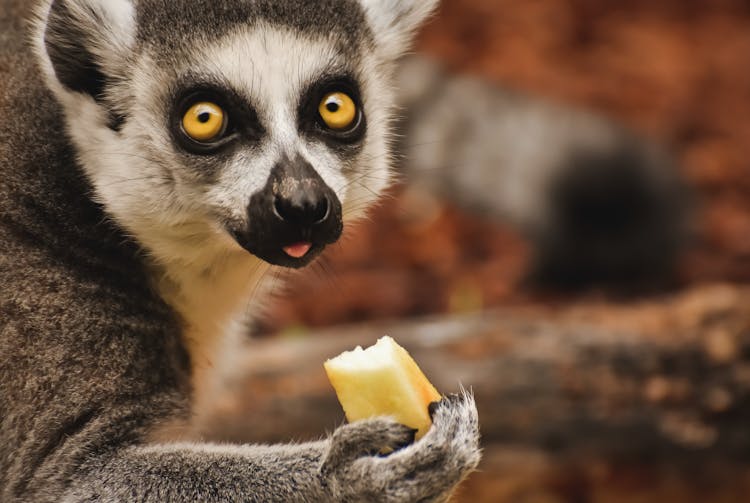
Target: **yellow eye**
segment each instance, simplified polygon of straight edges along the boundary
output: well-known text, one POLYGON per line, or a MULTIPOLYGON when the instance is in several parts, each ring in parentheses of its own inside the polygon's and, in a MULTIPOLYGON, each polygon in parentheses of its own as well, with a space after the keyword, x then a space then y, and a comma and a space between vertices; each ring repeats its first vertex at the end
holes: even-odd
POLYGON ((319 113, 325 124, 330 128, 334 130, 342 130, 351 126, 357 117, 357 107, 351 97, 344 93, 340 92, 333 92, 324 96, 319 106, 319 113))
POLYGON ((198 102, 190 107, 183 117, 182 122, 183 129, 188 136, 194 140, 200 142, 207 142, 215 139, 222 134, 225 128, 225 115, 223 109, 214 103, 208 102, 198 102))

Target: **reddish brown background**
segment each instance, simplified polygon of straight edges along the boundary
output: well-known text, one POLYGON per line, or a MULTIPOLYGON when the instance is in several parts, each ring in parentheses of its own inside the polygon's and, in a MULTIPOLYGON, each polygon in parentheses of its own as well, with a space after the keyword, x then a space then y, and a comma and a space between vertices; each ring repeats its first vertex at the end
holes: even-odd
MULTIPOLYGON (((605 0, 445 0, 437 17, 423 31, 417 49, 443 61, 452 71, 471 73, 508 86, 606 113, 667 146, 679 160, 681 169, 696 194, 695 240, 680 262, 678 287, 718 281, 747 282, 750 278, 750 170, 748 165, 750 100, 750 4, 739 0, 676 0, 613 2, 605 0)), ((265 330, 274 331, 386 317, 400 317, 551 300, 549 296, 524 289, 522 283, 527 262, 527 247, 511 228, 463 214, 442 202, 425 213, 423 203, 413 201, 397 188, 372 215, 371 220, 347 231, 347 239, 328 253, 322 262, 293 281, 270 314, 265 330)))

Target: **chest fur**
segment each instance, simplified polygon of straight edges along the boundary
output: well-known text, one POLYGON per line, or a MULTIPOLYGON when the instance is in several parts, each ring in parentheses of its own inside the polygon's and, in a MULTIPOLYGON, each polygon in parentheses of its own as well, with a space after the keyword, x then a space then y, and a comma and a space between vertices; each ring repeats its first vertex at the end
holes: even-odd
POLYGON ((165 269, 158 281, 158 287, 166 301, 180 314, 183 327, 183 341, 191 357, 193 376, 193 387, 198 397, 205 388, 210 375, 220 371, 226 355, 239 337, 243 335, 248 322, 261 308, 270 283, 266 278, 269 266, 260 260, 244 252, 238 252, 221 258, 206 268, 178 267, 174 265, 165 269))

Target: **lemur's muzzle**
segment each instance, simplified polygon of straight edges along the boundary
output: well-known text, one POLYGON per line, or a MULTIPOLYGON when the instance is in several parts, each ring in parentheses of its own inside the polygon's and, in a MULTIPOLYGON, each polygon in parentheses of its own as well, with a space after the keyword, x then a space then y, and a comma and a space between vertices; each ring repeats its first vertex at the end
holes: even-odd
POLYGON ((335 193, 306 160, 298 156, 295 160, 283 160, 274 167, 263 190, 253 195, 248 206, 249 226, 246 232, 236 234, 237 241, 250 252, 271 264, 297 268, 309 264, 327 245, 338 241, 343 229, 341 204, 335 193))

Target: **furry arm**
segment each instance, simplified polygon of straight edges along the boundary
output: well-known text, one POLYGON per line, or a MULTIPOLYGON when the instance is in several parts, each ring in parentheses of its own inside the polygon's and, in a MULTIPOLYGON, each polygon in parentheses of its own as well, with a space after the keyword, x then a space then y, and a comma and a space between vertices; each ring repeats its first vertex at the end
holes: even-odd
POLYGON ((385 448, 398 449, 413 440, 414 431, 386 419, 374 419, 343 426, 335 431, 331 437, 322 441, 297 445, 259 446, 234 446, 206 444, 179 444, 131 447, 92 460, 84 466, 83 476, 75 481, 63 500, 67 502, 92 501, 203 501, 301 502, 306 501, 382 501, 386 502, 445 501, 457 483, 476 467, 479 460, 477 415, 473 397, 464 395, 445 398, 434 410, 434 426, 423 439, 385 456, 374 454, 385 448))

